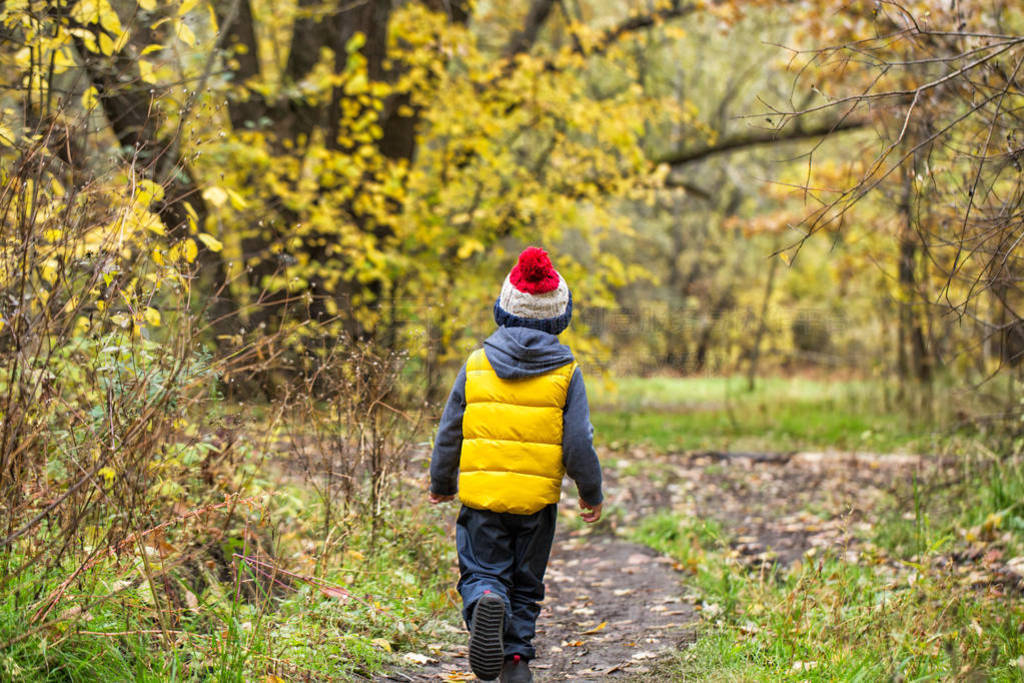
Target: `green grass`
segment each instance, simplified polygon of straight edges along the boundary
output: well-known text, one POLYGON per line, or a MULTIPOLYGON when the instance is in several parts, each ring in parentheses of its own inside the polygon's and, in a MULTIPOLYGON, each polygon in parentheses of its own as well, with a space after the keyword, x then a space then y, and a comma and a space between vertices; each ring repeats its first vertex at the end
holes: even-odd
POLYGON ((691 377, 635 377, 617 378, 607 382, 590 382, 588 388, 592 407, 601 410, 613 410, 617 408, 694 409, 715 405, 755 403, 765 399, 790 401, 856 398, 874 394, 878 387, 876 383, 866 380, 824 380, 795 377, 770 377, 758 378, 753 391, 747 391, 747 378, 736 376, 695 376, 691 377))
POLYGON ((998 459, 989 456, 983 459, 961 455, 956 479, 948 476, 917 479, 893 489, 886 509, 882 511, 882 520, 875 530, 875 542, 897 556, 908 559, 972 545, 998 549, 1005 558, 1024 555, 1024 461, 1019 455, 998 459))
POLYGON ((926 560, 914 565, 895 565, 882 555, 864 554, 857 563, 827 554, 800 562, 792 568, 757 572, 736 564, 718 531, 668 514, 649 520, 634 532, 635 539, 671 554, 691 571, 704 618, 696 644, 658 663, 654 678, 669 680, 784 680, 801 681, 862 680, 934 680, 972 677, 994 680, 1021 680, 1024 651, 1024 605, 1017 595, 973 586, 960 574, 932 568, 926 560))
MULTIPOLYGON (((375 543, 365 520, 356 520, 343 556, 332 562, 322 579, 351 592, 355 599, 341 599, 300 580, 269 594, 262 589, 246 598, 233 581, 208 583, 196 598, 196 609, 170 610, 166 602, 157 604, 131 556, 87 573, 55 613, 86 604, 87 618, 70 618, 17 641, 0 651, 0 681, 249 681, 274 673, 286 680, 348 680, 380 674, 404 652, 430 654, 431 644, 448 642, 458 630, 458 613, 447 590, 454 582, 448 571, 453 551, 441 521, 452 511, 435 508, 395 508, 385 511, 375 543), (87 606, 117 585, 114 599, 87 606)), ((29 619, 40 595, 47 595, 70 570, 45 576, 26 574, 0 596, 0 645, 17 639, 31 626, 29 619)), ((303 546, 285 541, 278 550, 284 566, 303 546)), ((190 588, 189 572, 172 572, 168 578, 182 589, 190 588)), ((166 601, 162 581, 156 594, 166 601)), ((253 576, 243 568, 243 580, 253 576)))
MULTIPOLYGON (((951 556, 969 549, 1003 559, 1024 555, 1024 460, 992 453, 1020 453, 1024 445, 981 433, 954 434, 942 428, 943 406, 925 411, 887 408, 886 386, 869 382, 833 382, 776 378, 760 381, 754 392, 745 392, 741 378, 653 378, 620 380, 614 393, 603 387, 593 392, 593 419, 598 436, 611 447, 642 446, 657 450, 786 450, 835 448, 879 452, 903 450, 952 456, 956 466, 894 488, 871 531, 866 531, 857 557, 838 550, 810 556, 792 566, 757 571, 740 564, 728 543, 728 531, 712 520, 689 520, 670 512, 648 517, 630 531, 632 538, 674 558, 689 576, 687 592, 697 592, 701 619, 696 644, 659 662, 638 680, 822 681, 931 680, 1024 681, 1024 603, 1015 589, 977 581, 983 563, 951 564, 951 556)), ((948 391, 934 394, 963 409, 948 391)))
POLYGON ((746 392, 744 378, 633 378, 616 381, 614 390, 602 385, 593 391, 592 415, 597 441, 614 448, 641 445, 664 451, 715 450, 781 451, 827 447, 878 452, 934 448, 936 439, 931 436, 931 424, 920 418, 885 409, 884 386, 865 381, 823 381, 798 378, 770 378, 759 380, 754 392, 746 392))

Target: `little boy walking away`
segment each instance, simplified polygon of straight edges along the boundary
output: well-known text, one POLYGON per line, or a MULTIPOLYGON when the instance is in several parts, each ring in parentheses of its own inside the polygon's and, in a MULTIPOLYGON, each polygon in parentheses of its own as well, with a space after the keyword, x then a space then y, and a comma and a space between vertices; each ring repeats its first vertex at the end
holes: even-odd
POLYGON ((430 501, 435 504, 459 496, 463 505, 458 515, 456 537, 460 571, 458 586, 464 604, 463 615, 470 631, 469 656, 471 668, 480 679, 520 683, 532 680, 528 662, 536 656, 532 641, 544 591, 543 579, 552 544, 562 479, 566 473, 576 482, 583 519, 591 524, 600 518, 603 498, 600 467, 592 442, 593 433, 582 375, 569 348, 556 338, 568 326, 572 313, 572 294, 544 251, 532 246, 524 251, 505 280, 493 316, 499 327, 467 361, 457 377, 441 419, 432 456, 430 501))

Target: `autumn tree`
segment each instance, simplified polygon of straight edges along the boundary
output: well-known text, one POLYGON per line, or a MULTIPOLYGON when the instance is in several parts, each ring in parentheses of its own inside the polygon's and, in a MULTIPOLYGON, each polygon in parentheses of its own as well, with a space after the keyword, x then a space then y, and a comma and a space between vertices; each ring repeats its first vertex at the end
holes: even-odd
POLYGON ((1006 364, 1017 366, 1021 357, 1017 247, 1021 216, 1019 71, 1024 55, 1021 10, 1007 6, 979 7, 883 2, 874 7, 850 7, 832 24, 822 23, 815 34, 832 44, 797 55, 804 69, 795 89, 818 88, 820 100, 806 107, 775 108, 783 126, 829 111, 848 117, 868 117, 878 135, 876 144, 861 149, 859 161, 833 197, 817 196, 820 204, 802 225, 806 234, 840 229, 856 207, 881 200, 891 208, 890 218, 878 226, 891 232, 898 244, 893 293, 899 309, 898 368, 902 375, 928 381, 935 365, 975 366, 983 377, 1006 364))

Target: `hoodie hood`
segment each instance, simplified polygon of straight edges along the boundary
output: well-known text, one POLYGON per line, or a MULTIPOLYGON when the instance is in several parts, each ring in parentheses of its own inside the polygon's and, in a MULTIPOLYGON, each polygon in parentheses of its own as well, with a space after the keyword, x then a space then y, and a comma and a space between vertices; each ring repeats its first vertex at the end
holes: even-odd
POLYGON ((525 327, 507 327, 501 326, 484 343, 484 351, 489 362, 497 375, 503 379, 517 379, 541 374, 562 366, 573 361, 574 357, 569 347, 559 343, 556 336, 547 332, 525 327))

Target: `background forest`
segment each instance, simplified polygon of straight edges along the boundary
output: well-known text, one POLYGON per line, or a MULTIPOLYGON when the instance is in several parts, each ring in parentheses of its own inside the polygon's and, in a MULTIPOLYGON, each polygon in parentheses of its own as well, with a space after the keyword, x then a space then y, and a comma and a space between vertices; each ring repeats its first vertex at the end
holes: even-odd
POLYGON ((1024 573, 1024 476, 1020 456, 1024 303, 1020 242, 1024 231, 1024 12, 1016 3, 534 0, 517 3, 459 0, 14 0, 0 4, 0 678, 15 680, 290 680, 353 679, 436 662, 459 635, 448 510, 426 509, 423 492, 431 435, 451 380, 465 357, 492 328, 491 310, 503 277, 524 245, 543 245, 572 289, 577 315, 564 337, 589 377, 598 443, 613 487, 637 463, 699 453, 828 452, 921 455, 915 470, 889 476, 858 542, 870 544, 872 561, 852 561, 839 549, 818 564, 730 565, 738 543, 723 521, 695 526, 684 505, 637 519, 624 502, 607 530, 675 557, 686 585, 725 613, 702 621, 690 651, 661 654, 647 675, 769 679, 990 676, 1014 681, 1024 674, 1019 597, 1024 573), (755 606, 787 603, 788 590, 808 596, 810 607, 781 625, 755 606), (850 651, 847 631, 823 632, 812 615, 837 608, 865 647, 850 651), (914 598, 891 589, 911 572, 914 598), (919 625, 897 637, 888 620, 919 625))

